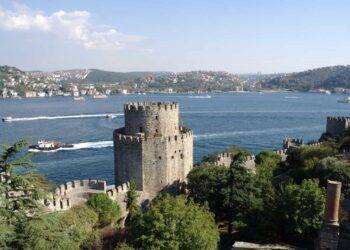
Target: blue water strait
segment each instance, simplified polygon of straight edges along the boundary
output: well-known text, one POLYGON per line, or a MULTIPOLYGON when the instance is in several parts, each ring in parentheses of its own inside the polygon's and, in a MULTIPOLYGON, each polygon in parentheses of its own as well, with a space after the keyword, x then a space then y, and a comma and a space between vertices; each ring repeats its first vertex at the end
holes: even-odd
POLYGON ((251 153, 256 153, 263 149, 281 149, 283 137, 297 137, 306 140, 317 140, 325 129, 326 117, 332 115, 350 116, 350 104, 336 103, 340 96, 330 95, 295 93, 243 93, 237 94, 223 93, 221 94, 211 94, 211 99, 199 98, 191 98, 187 95, 162 95, 158 94, 138 95, 122 95, 112 96, 107 99, 94 99, 88 98, 83 102, 74 101, 72 97, 58 97, 15 100, 11 99, 0 99, 0 117, 10 116, 17 119, 9 123, 0 122, 0 144, 10 144, 21 138, 25 138, 34 144, 40 139, 53 140, 75 144, 73 149, 47 153, 35 153, 33 159, 41 173, 45 174, 49 180, 59 183, 75 179, 83 179, 90 178, 107 180, 110 185, 114 182, 112 133, 114 129, 124 125, 123 104, 129 101, 141 101, 145 100, 162 101, 174 101, 179 102, 180 106, 182 124, 193 129, 194 133, 194 155, 195 161, 199 161, 203 155, 235 145, 248 149, 251 153), (106 113, 114 113, 113 119, 105 119, 106 113))

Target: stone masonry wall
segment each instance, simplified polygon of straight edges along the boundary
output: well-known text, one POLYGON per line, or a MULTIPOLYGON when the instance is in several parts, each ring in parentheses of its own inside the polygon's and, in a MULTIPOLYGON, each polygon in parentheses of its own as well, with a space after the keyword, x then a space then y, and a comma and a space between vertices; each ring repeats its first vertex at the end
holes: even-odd
POLYGON ((193 166, 193 135, 191 130, 179 126, 179 107, 177 103, 143 102, 141 103, 129 103, 124 105, 125 117, 125 127, 115 130, 114 135, 115 171, 115 179, 116 185, 120 185, 125 182, 133 180, 137 185, 137 189, 146 193, 153 194, 172 184, 177 181, 185 181, 187 175, 193 166))
POLYGON ((88 199, 91 194, 96 193, 102 193, 106 192, 106 181, 96 180, 75 180, 62 184, 57 187, 52 195, 52 199, 48 199, 44 201, 47 209, 51 211, 59 211, 68 209, 73 206, 84 202, 88 199))
POLYGON ((145 137, 155 137, 175 135, 179 133, 179 109, 177 103, 172 103, 150 102, 145 103, 141 102, 142 103, 129 103, 124 105, 125 119, 125 134, 129 135, 133 135, 139 133, 145 133, 145 137))
POLYGON ((327 117, 327 121, 326 130, 327 133, 333 136, 338 136, 342 134, 349 126, 350 122, 350 117, 327 117))
POLYGON ((114 159, 115 185, 121 185, 131 180, 135 181, 138 190, 143 190, 143 186, 142 153, 142 143, 143 139, 139 136, 133 136, 121 134, 125 131, 122 129, 118 129, 114 131, 114 159))

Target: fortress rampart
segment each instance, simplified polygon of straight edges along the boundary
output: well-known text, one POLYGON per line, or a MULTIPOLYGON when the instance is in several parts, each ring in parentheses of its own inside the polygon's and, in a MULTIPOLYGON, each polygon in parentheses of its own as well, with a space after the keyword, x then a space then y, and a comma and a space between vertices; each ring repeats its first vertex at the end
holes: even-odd
MULTIPOLYGON (((233 162, 234 161, 233 156, 235 156, 230 153, 225 152, 223 153, 219 153, 215 162, 213 163, 216 165, 222 165, 226 167, 230 167, 230 166, 233 162)), ((250 155, 249 157, 248 155, 244 164, 245 168, 252 172, 253 173, 255 173, 256 169, 255 159, 255 155, 250 155)), ((272 151, 275 153, 280 156, 282 161, 286 161, 288 148, 284 148, 278 150, 272 151)), ((309 146, 319 146, 323 143, 319 142, 307 144, 309 146)), ((302 140, 293 140, 297 142, 302 142, 302 140)), ((300 146, 302 145, 304 144, 300 144, 300 146)))
POLYGON ((338 136, 342 135, 347 128, 349 128, 350 121, 350 117, 327 117, 326 133, 332 136, 338 136))
POLYGON ((106 181, 96 180, 74 180, 61 185, 57 187, 52 195, 52 199, 45 199, 44 203, 46 207, 49 211, 61 211, 69 209, 70 207, 84 203, 92 194, 99 193, 105 193, 113 200, 118 201, 120 205, 123 205, 125 196, 129 188, 129 183, 124 183, 123 185, 111 188, 106 187, 106 181))

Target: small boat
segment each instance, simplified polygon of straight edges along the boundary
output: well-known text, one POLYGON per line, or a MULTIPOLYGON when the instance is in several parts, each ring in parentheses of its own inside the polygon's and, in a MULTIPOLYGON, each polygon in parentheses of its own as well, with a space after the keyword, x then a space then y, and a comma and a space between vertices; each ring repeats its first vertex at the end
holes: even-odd
POLYGON ((85 98, 81 96, 76 97, 72 98, 75 100, 73 101, 85 101, 85 98))
POLYGON ((207 94, 208 95, 201 95, 189 96, 189 98, 202 99, 210 99, 211 97, 211 96, 207 94))
POLYGON ((96 94, 98 95, 93 95, 93 99, 103 99, 107 98, 107 95, 103 94, 96 94))
POLYGON ((10 116, 6 117, 3 117, 2 120, 4 122, 11 122, 12 121, 12 117, 10 116))
POLYGON ((38 144, 32 145, 29 146, 29 151, 50 151, 54 151, 63 148, 72 148, 74 147, 73 144, 66 144, 61 142, 55 141, 51 141, 42 140, 38 141, 38 144))
POLYGON ((111 114, 106 114, 105 118, 110 119, 114 118, 113 117, 113 115, 111 114))
POLYGON ((350 103, 350 97, 345 97, 345 98, 338 100, 338 103, 350 103))

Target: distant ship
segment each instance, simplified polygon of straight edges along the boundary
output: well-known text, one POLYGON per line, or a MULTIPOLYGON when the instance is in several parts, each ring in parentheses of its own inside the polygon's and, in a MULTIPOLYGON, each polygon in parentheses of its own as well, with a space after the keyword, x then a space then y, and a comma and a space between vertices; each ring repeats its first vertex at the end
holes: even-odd
POLYGON ((66 144, 61 142, 55 141, 49 141, 42 140, 38 141, 38 144, 32 145, 29 146, 29 151, 37 151, 35 150, 42 151, 53 151, 62 148, 71 148, 75 147, 71 144, 66 144))
POLYGON ((104 99, 108 97, 107 95, 103 94, 96 94, 98 95, 93 95, 93 99, 104 99))
POLYGON ((9 117, 3 117, 2 120, 4 122, 11 122, 12 121, 12 117, 8 116, 9 117))
POLYGON ((81 96, 76 97, 72 98, 75 100, 73 101, 85 101, 85 98, 81 96))
POLYGON ((202 95, 188 96, 189 98, 202 99, 207 99, 211 98, 211 96, 207 94, 208 95, 202 95))
POLYGON ((350 103, 350 97, 345 97, 345 98, 338 100, 338 103, 350 103))
POLYGON ((111 114, 106 114, 105 118, 110 119, 114 118, 113 117, 113 115, 111 114))

